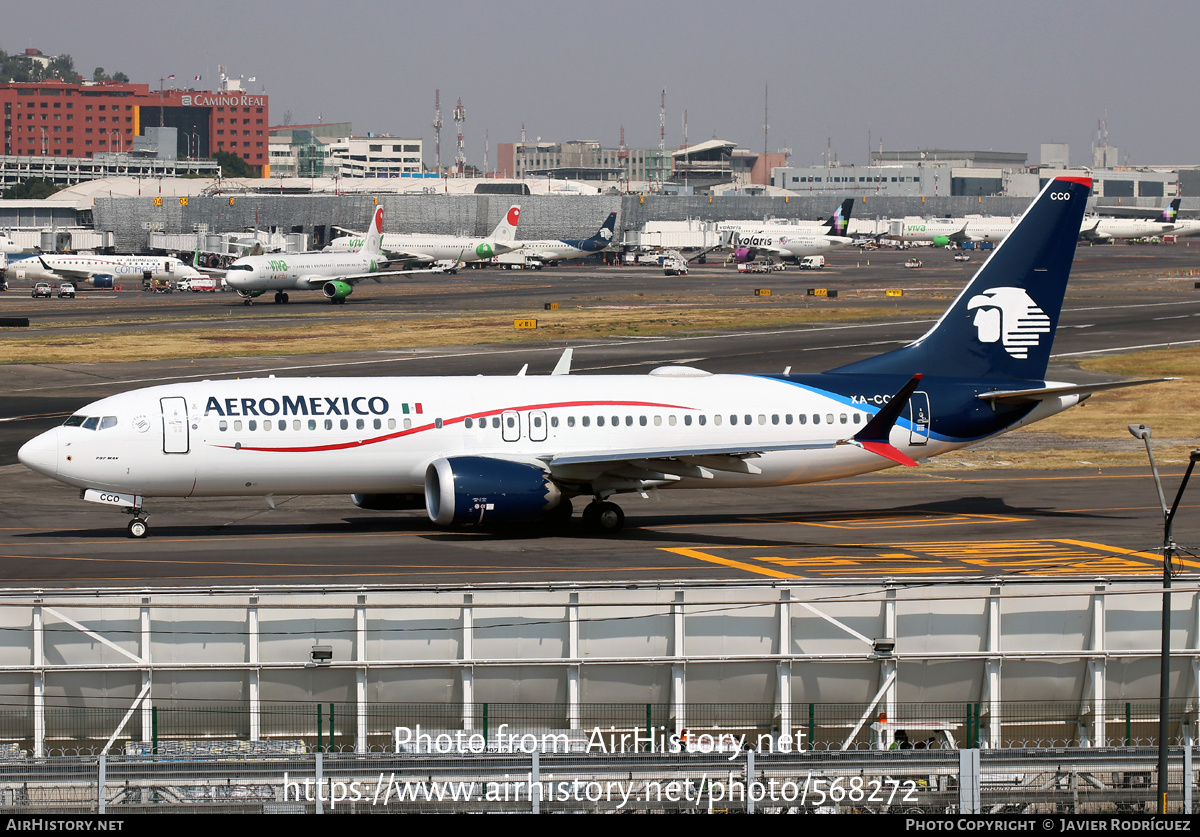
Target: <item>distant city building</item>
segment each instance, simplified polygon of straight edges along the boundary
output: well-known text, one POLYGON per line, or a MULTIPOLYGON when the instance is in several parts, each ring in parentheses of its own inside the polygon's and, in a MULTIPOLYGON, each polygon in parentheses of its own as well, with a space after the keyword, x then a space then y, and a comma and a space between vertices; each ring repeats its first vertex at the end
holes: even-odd
POLYGON ((277 126, 270 128, 271 176, 278 178, 303 177, 314 178, 382 178, 419 177, 423 175, 423 140, 379 135, 354 136, 352 123, 319 123, 305 125, 277 126))
POLYGON ((298 125, 275 126, 269 128, 270 176, 277 178, 300 177, 323 177, 330 154, 329 147, 339 139, 354 135, 352 122, 340 123, 317 123, 298 125))
POLYGON ((670 179, 673 171, 673 162, 670 152, 663 153, 656 148, 603 147, 599 142, 574 140, 560 143, 543 142, 511 143, 498 143, 494 175, 501 178, 545 177, 589 181, 664 182, 670 179))
POLYGON ((334 167, 336 176, 343 178, 388 178, 417 176, 422 174, 423 140, 397 137, 368 135, 344 137, 330 144, 326 161, 327 171, 330 166, 334 167))
POLYGON ((3 155, 11 157, 28 157, 89 159, 100 153, 132 153, 135 140, 150 127, 167 127, 176 129, 174 156, 189 159, 209 158, 219 150, 241 157, 250 167, 269 172, 268 143, 269 106, 267 94, 251 94, 241 89, 240 80, 226 80, 216 92, 172 89, 152 90, 149 85, 111 82, 66 83, 57 81, 0 84, 0 104, 4 116, 3 155))
POLYGON ((763 155, 737 148, 737 143, 715 139, 678 149, 606 147, 593 140, 576 140, 557 143, 550 142, 498 143, 495 176, 503 178, 552 177, 588 182, 621 182, 671 192, 704 190, 718 184, 735 183, 768 185, 771 168, 786 162, 787 152, 763 155))
POLYGON ((964 196, 975 197, 997 196, 1032 197, 1053 177, 1063 173, 1092 177, 1094 197, 1175 197, 1178 193, 1178 172, 1156 169, 1127 167, 1071 170, 1067 164, 1069 150, 1066 144, 1046 143, 1041 148, 1042 166, 1028 166, 1026 153, 933 149, 918 151, 872 152, 870 165, 825 165, 775 168, 772 172, 772 185, 798 193, 916 197, 964 196))

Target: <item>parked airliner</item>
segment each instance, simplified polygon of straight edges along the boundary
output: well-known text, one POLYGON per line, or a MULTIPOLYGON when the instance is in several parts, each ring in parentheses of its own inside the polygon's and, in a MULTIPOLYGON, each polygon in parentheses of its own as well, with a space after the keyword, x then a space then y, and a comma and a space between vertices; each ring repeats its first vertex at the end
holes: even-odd
POLYGON ((203 277, 202 273, 175 257, 123 255, 106 256, 87 254, 43 254, 9 262, 9 274, 32 281, 87 283, 99 287, 113 287, 114 283, 140 281, 144 279, 159 279, 174 280, 203 277))
POLYGON ((551 266, 562 260, 580 258, 598 253, 606 249, 612 243, 617 213, 612 211, 597 232, 587 239, 575 240, 541 240, 517 241, 520 252, 551 266))
MULTIPOLYGON (((382 251, 390 261, 410 265, 429 265, 442 260, 454 260, 464 262, 483 260, 517 249, 520 245, 515 239, 520 215, 520 205, 513 205, 507 212, 490 235, 485 238, 428 234, 387 234, 383 236, 381 244, 382 251)), ((333 240, 327 250, 335 252, 353 252, 363 247, 363 236, 344 236, 333 240)))
POLYGON ((572 513, 572 497, 590 497, 582 519, 595 532, 619 531, 625 515, 610 497, 662 488, 745 487, 812 483, 880 470, 971 445, 1063 411, 1098 391, 1142 382, 1077 385, 1044 380, 1091 180, 1064 176, 1049 182, 1007 240, 998 247, 928 333, 904 347, 821 374, 713 374, 694 368, 668 365, 643 376, 569 376, 570 349, 549 377, 267 378, 178 383, 133 391, 96 401, 19 449, 20 462, 39 473, 80 489, 82 499, 124 508, 132 537, 146 536, 146 497, 260 496, 345 493, 362 509, 423 509, 435 524, 492 526, 521 522, 561 522, 572 513))
POLYGON ((752 227, 743 226, 728 233, 728 242, 733 251, 734 260, 740 263, 762 258, 774 258, 783 261, 796 261, 807 255, 823 254, 831 250, 851 244, 853 239, 846 235, 854 202, 853 198, 848 198, 820 227, 769 224, 752 227))
POLYGON ((223 273, 226 283, 237 291, 247 304, 267 291, 275 291, 274 302, 288 303, 288 291, 320 289, 331 303, 343 305, 357 283, 368 278, 378 281, 382 278, 431 271, 389 270, 381 249, 383 210, 381 206, 375 209, 368 233, 363 237, 361 249, 354 252, 258 255, 247 256, 237 260, 223 273))

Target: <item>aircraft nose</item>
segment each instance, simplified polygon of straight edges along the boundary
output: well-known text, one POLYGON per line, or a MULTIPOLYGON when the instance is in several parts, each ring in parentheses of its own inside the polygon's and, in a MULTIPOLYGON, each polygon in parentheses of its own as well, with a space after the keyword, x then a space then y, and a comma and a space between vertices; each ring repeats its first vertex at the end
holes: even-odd
POLYGON ((59 443, 58 436, 58 427, 41 434, 23 445, 18 452, 18 459, 23 465, 36 472, 53 478, 57 476, 59 443))

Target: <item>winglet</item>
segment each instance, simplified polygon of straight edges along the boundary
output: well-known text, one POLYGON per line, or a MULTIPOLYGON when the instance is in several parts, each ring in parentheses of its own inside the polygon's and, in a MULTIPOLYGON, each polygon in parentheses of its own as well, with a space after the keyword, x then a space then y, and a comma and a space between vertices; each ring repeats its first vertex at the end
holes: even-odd
POLYGON ((572 362, 573 348, 566 348, 560 358, 551 374, 552 376, 569 375, 572 362))
POLYGON ((916 467, 917 463, 890 443, 890 432, 908 404, 910 398, 923 378, 923 374, 918 373, 913 376, 883 407, 862 430, 843 444, 851 444, 909 467, 916 467))

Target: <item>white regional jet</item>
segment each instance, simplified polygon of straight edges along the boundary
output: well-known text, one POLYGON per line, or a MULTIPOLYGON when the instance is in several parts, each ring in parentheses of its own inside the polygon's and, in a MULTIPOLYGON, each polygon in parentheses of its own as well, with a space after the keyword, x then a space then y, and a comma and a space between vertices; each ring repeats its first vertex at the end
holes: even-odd
POLYGON ((26 467, 81 490, 82 499, 123 508, 130 515, 129 534, 146 536, 144 501, 150 497, 262 496, 345 493, 363 509, 424 509, 436 525, 493 525, 562 521, 572 513, 572 497, 593 497, 582 514, 586 527, 602 533, 620 530, 625 516, 610 496, 659 488, 746 487, 810 483, 866 473, 965 447, 1063 411, 1101 390, 1142 383, 1129 381, 1079 385, 1044 380, 1091 180, 1064 176, 1048 183, 1007 240, 996 248, 944 315, 924 336, 904 347, 821 374, 713 374, 689 367, 667 366, 643 376, 569 376, 569 352, 552 375, 539 377, 283 378, 200 381, 141 389, 99 400, 22 446, 17 456, 26 467))
POLYGON ((319 290, 334 304, 342 304, 353 291, 353 286, 362 280, 433 271, 389 270, 381 249, 383 214, 383 207, 376 207, 369 231, 362 239, 362 248, 354 252, 332 252, 296 254, 252 255, 238 259, 223 273, 226 283, 237 291, 247 304, 267 291, 275 291, 274 302, 286 304, 289 300, 288 290, 319 290))
POLYGON ((32 281, 87 283, 99 288, 109 288, 123 281, 162 279, 173 280, 203 277, 202 273, 175 257, 122 255, 109 256, 76 254, 47 254, 33 256, 9 262, 9 274, 32 281))
MULTIPOLYGON (((485 260, 497 255, 509 252, 521 246, 515 239, 520 215, 520 206, 514 205, 508 211, 490 235, 485 238, 428 234, 385 234, 382 239, 381 248, 390 261, 413 265, 426 265, 445 260, 468 261, 485 260)), ((354 252, 363 246, 364 237, 360 236, 344 236, 334 240, 326 250, 334 252, 354 252)))

